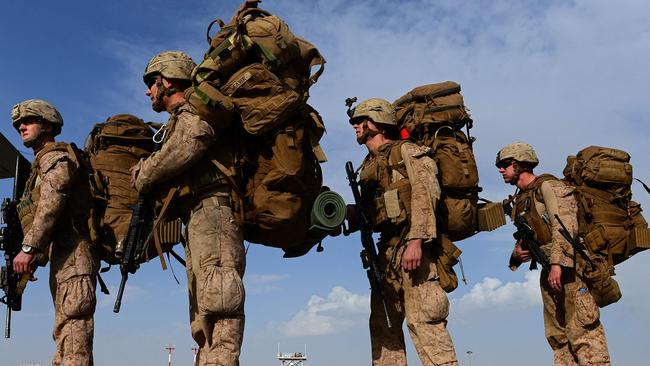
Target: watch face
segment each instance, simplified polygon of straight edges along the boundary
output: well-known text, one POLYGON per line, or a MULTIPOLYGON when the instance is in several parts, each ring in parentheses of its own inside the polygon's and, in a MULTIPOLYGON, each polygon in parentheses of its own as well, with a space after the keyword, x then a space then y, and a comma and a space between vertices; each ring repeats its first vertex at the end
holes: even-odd
POLYGON ((33 247, 27 245, 23 245, 22 248, 22 250, 24 253, 31 254, 33 250, 33 247))

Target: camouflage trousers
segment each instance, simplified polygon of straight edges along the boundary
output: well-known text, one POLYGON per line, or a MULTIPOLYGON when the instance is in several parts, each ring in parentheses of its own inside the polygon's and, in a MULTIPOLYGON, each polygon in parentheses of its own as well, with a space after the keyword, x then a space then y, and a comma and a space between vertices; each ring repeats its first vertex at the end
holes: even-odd
POLYGON ((231 208, 220 204, 216 196, 205 198, 193 209, 187 225, 187 241, 185 249, 190 309, 191 334, 199 347, 197 358, 197 365, 239 366, 240 349, 243 341, 244 321, 244 304, 245 294, 242 280, 245 268, 245 255, 241 228, 234 221, 231 208))
POLYGON ((93 366, 94 315, 96 304, 96 297, 95 290, 97 278, 96 276, 99 265, 99 259, 87 240, 83 240, 76 245, 65 244, 57 248, 57 243, 53 244, 50 256, 51 263, 50 278, 50 287, 55 309, 55 316, 53 336, 56 346, 56 350, 52 360, 52 366, 93 366))
POLYGON ((563 290, 558 294, 553 292, 547 282, 548 273, 543 272, 541 278, 541 290, 544 308, 544 316, 545 332, 547 340, 553 350, 555 365, 569 366, 574 365, 610 365, 610 361, 604 329, 599 319, 600 314, 599 309, 587 287, 571 268, 563 268, 562 278, 563 290))
POLYGON ((380 268, 387 268, 384 284, 385 301, 392 327, 388 328, 384 309, 380 297, 374 290, 371 294, 370 330, 373 366, 393 366, 406 365, 405 341, 402 326, 405 318, 411 338, 421 361, 424 366, 446 365, 457 365, 455 350, 450 336, 446 328, 449 305, 447 295, 439 285, 435 263, 426 244, 423 244, 423 256, 420 266, 412 273, 405 272, 401 265, 401 257, 404 247, 398 248, 390 247, 380 255, 380 268))

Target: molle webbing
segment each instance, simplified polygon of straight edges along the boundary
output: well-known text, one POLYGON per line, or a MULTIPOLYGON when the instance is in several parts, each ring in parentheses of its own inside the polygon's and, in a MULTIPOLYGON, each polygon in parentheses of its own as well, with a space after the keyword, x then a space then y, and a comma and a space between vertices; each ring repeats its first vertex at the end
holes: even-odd
POLYGON ((546 244, 552 241, 552 235, 550 225, 546 222, 544 220, 536 208, 535 201, 544 203, 541 195, 540 188, 544 182, 552 180, 558 180, 557 178, 549 174, 544 174, 536 177, 534 181, 525 188, 517 195, 515 205, 515 215, 520 215, 523 211, 527 220, 533 229, 537 240, 542 245, 546 244))

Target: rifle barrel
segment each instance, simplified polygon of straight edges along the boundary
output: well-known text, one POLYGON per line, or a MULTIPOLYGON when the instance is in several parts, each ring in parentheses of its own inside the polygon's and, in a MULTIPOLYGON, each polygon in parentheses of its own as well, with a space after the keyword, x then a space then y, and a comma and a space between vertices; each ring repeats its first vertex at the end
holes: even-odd
POLYGON ((126 282, 128 278, 128 272, 124 271, 123 271, 121 280, 118 292, 117 293, 116 300, 114 306, 113 312, 115 313, 119 313, 121 307, 121 303, 125 287, 126 282))
POLYGON ((6 318, 5 325, 6 323, 5 330, 5 335, 4 333, 5 338, 10 338, 11 318, 11 313, 12 311, 10 306, 7 306, 6 313, 6 318))

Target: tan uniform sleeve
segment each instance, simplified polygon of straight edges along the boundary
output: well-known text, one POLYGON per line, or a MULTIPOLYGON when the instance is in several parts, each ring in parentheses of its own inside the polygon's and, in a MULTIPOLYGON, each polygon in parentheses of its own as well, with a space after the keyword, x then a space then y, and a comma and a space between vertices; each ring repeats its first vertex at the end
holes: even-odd
POLYGON ((548 219, 547 223, 551 229, 552 242, 550 244, 549 260, 551 264, 558 264, 565 267, 572 267, 574 250, 572 246, 560 233, 561 225, 555 218, 556 213, 573 236, 577 229, 577 204, 572 194, 572 189, 559 181, 547 181, 541 184, 540 191, 544 200, 545 214, 541 213, 548 219))
POLYGON ((181 174, 200 159, 214 141, 215 133, 211 126, 196 115, 185 110, 179 113, 175 128, 170 137, 163 145, 161 149, 135 166, 139 170, 136 182, 136 187, 138 191, 145 193, 151 190, 152 186, 163 182, 181 174))
POLYGON ((40 171, 37 183, 40 188, 40 197, 31 228, 25 235, 23 242, 33 247, 42 252, 47 252, 47 249, 51 242, 51 235, 53 230, 60 215, 64 208, 70 192, 71 185, 77 170, 77 166, 71 160, 68 152, 57 151, 53 151, 41 156, 39 163, 40 171))
POLYGON ((406 240, 417 239, 421 239, 425 242, 432 240, 437 236, 435 209, 440 198, 441 191, 437 177, 437 167, 435 162, 428 154, 428 148, 409 143, 404 143, 401 147, 401 151, 407 171, 411 188, 411 203, 410 230, 406 237, 406 240))

